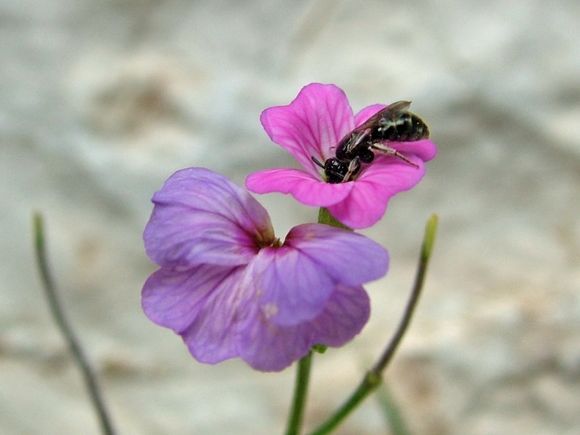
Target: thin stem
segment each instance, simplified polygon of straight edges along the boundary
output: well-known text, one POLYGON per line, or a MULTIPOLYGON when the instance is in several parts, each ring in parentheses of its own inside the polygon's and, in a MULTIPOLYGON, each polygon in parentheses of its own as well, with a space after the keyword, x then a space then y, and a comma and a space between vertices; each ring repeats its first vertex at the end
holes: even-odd
POLYGON ((405 420, 397 403, 391 392, 383 382, 381 389, 380 387, 377 392, 379 401, 385 417, 391 434, 394 435, 411 435, 405 420))
POLYGON ((389 342, 385 350, 373 368, 365 374, 360 384, 343 405, 328 419, 313 431, 311 435, 322 435, 330 433, 335 428, 369 395, 382 383, 382 374, 391 361, 409 325, 423 287, 426 274, 434 243, 436 233, 438 217, 433 214, 427 222, 421 249, 417 271, 413 287, 403 315, 395 333, 389 342))
POLYGON ((36 258, 43 287, 53 317, 65 339, 71 353, 82 374, 88 392, 101 426, 102 433, 106 435, 114 435, 115 431, 101 394, 96 377, 74 332, 63 310, 51 272, 48 264, 44 231, 44 226, 42 217, 39 213, 35 213, 33 217, 34 242, 36 258))
POLYGON ((299 435, 302 424, 307 393, 312 360, 312 350, 307 355, 300 360, 298 364, 292 405, 288 421, 286 435, 299 435))
POLYGON ((329 434, 372 392, 380 385, 381 379, 374 372, 369 371, 365 375, 359 385, 344 404, 327 420, 312 432, 311 435, 316 435, 329 434))
POLYGON ((318 219, 318 223, 324 224, 344 229, 350 230, 352 229, 348 227, 343 224, 331 215, 327 208, 320 208, 319 210, 318 219))
POLYGON ((414 283, 411 293, 402 318, 398 326, 396 331, 382 355, 373 368, 372 371, 379 373, 384 371, 392 359, 403 337, 407 330, 422 291, 434 240, 437 222, 437 215, 432 215, 427 224, 423 241, 414 283))

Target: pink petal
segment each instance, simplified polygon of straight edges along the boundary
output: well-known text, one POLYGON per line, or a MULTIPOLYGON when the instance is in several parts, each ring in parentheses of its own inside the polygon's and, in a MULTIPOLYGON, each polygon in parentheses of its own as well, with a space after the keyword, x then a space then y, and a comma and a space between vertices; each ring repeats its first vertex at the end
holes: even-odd
POLYGON ((283 244, 298 250, 319 265, 320 273, 330 274, 335 281, 349 286, 357 286, 367 282, 375 280, 386 274, 388 266, 388 253, 382 246, 368 238, 353 232, 332 227, 327 225, 309 224, 303 224, 292 228, 283 244))
POLYGON ((293 169, 272 169, 255 172, 249 175, 246 180, 246 186, 250 191, 261 194, 265 193, 278 192, 286 194, 290 194, 298 201, 306 205, 324 207, 341 202, 348 196, 353 187, 353 183, 348 183, 332 184, 324 182, 302 171, 293 169))
POLYGON ((328 208, 331 214, 346 226, 357 229, 369 227, 376 223, 385 213, 389 199, 400 192, 408 190, 417 184, 425 174, 424 162, 415 156, 408 157, 420 167, 418 169, 395 158, 389 157, 380 157, 367 167, 359 178, 354 182, 355 186, 348 197, 343 201, 328 208))
POLYGON ((427 161, 431 160, 436 157, 437 152, 437 148, 434 142, 428 139, 423 140, 407 142, 389 142, 388 145, 393 148, 401 152, 407 156, 409 155, 413 155, 417 156, 420 160, 427 161))
POLYGON ((168 179, 160 191, 153 196, 155 207, 144 233, 144 238, 146 250, 151 259, 159 265, 169 267, 185 267, 203 263, 227 265, 235 265, 248 263, 256 252, 256 240, 274 241, 274 234, 267 211, 246 191, 233 184, 226 178, 208 170, 197 168, 189 168, 177 172, 168 179))
POLYGON ((354 123, 352 110, 343 91, 336 86, 313 83, 302 88, 298 95, 289 105, 273 107, 265 110, 261 116, 261 122, 271 140, 290 152, 309 174, 317 177, 318 171, 316 166, 310 158, 313 156, 323 161, 330 156, 329 148, 337 144, 340 139, 354 128, 354 123))

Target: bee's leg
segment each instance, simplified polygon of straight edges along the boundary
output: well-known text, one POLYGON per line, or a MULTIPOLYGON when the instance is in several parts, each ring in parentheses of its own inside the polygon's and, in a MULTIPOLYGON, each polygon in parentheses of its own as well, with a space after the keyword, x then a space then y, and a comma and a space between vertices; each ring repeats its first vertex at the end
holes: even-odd
POLYGON ((342 182, 346 182, 350 181, 350 178, 357 173, 360 168, 360 161, 358 156, 349 162, 349 164, 348 169, 346 174, 344 176, 342 182))
POLYGON ((404 161, 410 165, 418 169, 420 167, 415 163, 413 162, 401 153, 393 148, 383 144, 379 143, 374 143, 370 145, 372 149, 379 151, 384 154, 387 155, 396 157, 404 161))

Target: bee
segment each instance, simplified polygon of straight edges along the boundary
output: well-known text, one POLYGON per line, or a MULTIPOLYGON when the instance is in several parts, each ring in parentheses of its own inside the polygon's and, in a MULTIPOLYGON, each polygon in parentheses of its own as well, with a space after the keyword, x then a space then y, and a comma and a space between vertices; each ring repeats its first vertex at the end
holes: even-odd
POLYGON ((324 170, 325 177, 328 183, 341 183, 354 180, 361 171, 364 164, 370 164, 375 158, 375 153, 396 157, 417 168, 418 166, 397 150, 387 145, 390 142, 408 142, 429 138, 429 129, 425 122, 415 114, 408 111, 411 101, 398 101, 386 107, 375 114, 340 140, 336 146, 335 157, 328 158, 324 163, 312 156, 313 162, 324 170))

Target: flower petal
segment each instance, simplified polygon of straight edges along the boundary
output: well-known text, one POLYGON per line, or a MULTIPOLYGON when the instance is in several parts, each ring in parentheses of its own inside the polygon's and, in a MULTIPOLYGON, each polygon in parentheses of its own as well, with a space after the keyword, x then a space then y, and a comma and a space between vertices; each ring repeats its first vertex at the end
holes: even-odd
POLYGON ((244 302, 250 299, 244 291, 247 287, 242 286, 245 267, 230 268, 211 265, 202 265, 193 269, 182 271, 163 268, 152 274, 145 284, 142 294, 142 306, 149 319, 158 324, 169 328, 181 335, 191 353, 198 361, 206 363, 215 363, 238 356, 237 343, 239 322, 244 316, 247 306, 244 302))
POLYGON ((214 364, 233 357, 239 356, 239 342, 241 331, 240 327, 250 313, 255 303, 252 299, 252 294, 248 291, 250 288, 244 278, 246 274, 245 266, 234 270, 199 304, 195 318, 189 327, 181 333, 183 339, 192 355, 200 362, 214 364))
POLYGON ((314 318, 322 311, 327 300, 336 285, 330 274, 311 258, 298 250, 283 246, 279 248, 263 248, 255 259, 248 267, 248 273, 254 289, 253 293, 257 296, 261 311, 270 322, 286 326, 299 324, 314 318))
POLYGON ((269 108, 262 113, 261 120, 263 126, 272 141, 276 143, 291 153, 307 172, 314 176, 318 175, 317 167, 311 160, 312 156, 324 161, 330 156, 329 148, 336 144, 345 135, 354 128, 354 124, 352 110, 344 93, 341 89, 333 85, 314 83, 303 87, 297 97, 288 105, 269 108))
POLYGON ((315 319, 295 326, 282 326, 271 322, 263 312, 255 310, 253 315, 247 317, 244 325, 240 328, 243 332, 240 336, 239 349, 240 357, 255 369, 263 371, 280 371, 307 354, 313 345, 318 344, 330 346, 342 346, 360 332, 368 320, 370 312, 370 305, 368 296, 362 287, 353 287, 337 286, 332 293, 323 310, 315 319))
POLYGON ((169 267, 186 267, 204 263, 209 264, 235 265, 248 263, 257 251, 256 240, 274 241, 274 234, 269 217, 265 209, 246 191, 233 184, 226 178, 209 170, 198 168, 189 168, 177 172, 168 179, 161 190, 154 195, 153 200, 155 207, 144 233, 144 238, 146 250, 151 259, 159 265, 169 267))
POLYGON ((327 303, 323 312, 307 326, 313 329, 313 344, 322 344, 328 346, 338 347, 343 345, 360 332, 369 319, 370 313, 370 300, 364 288, 360 286, 350 287, 339 285, 332 294, 327 303))
POLYGON ((415 155, 420 159, 424 161, 432 160, 436 156, 437 152, 437 148, 434 142, 428 139, 423 140, 406 142, 389 142, 388 145, 393 148, 401 152, 407 156, 411 155, 415 155))
POLYGON ((240 335, 239 348, 239 356, 256 370, 265 371, 279 371, 289 366, 295 361, 306 355, 314 343, 313 338, 313 329, 306 324, 302 324, 294 326, 282 326, 271 322, 269 318, 255 308, 253 315, 247 317, 245 323, 239 329, 244 332, 240 335))
POLYGON ((199 312, 199 305, 204 303, 205 298, 217 289, 231 282, 232 277, 238 276, 237 268, 209 265, 200 265, 193 269, 182 271, 165 268, 159 269, 150 276, 144 285, 142 292, 142 308, 149 319, 155 323, 173 330, 178 333, 189 327, 199 312))
POLYGON ((353 183, 330 184, 317 179, 303 171, 292 169, 271 169, 256 172, 249 175, 246 180, 246 186, 250 191, 261 194, 265 193, 278 192, 286 194, 290 194, 297 200, 305 205, 325 207, 339 202, 346 198, 353 187, 353 183))
POLYGON ((320 314, 336 285, 356 286, 383 276, 387 272, 388 254, 379 244, 359 234, 325 225, 315 224, 305 224, 292 228, 281 248, 263 248, 256 258, 248 267, 249 282, 254 286, 253 292, 259 299, 259 303, 262 313, 270 322, 283 326, 296 325, 313 319, 320 314))
POLYGON ((295 227, 291 230, 286 238, 284 245, 298 250, 318 264, 320 271, 331 275, 335 282, 350 286, 356 286, 380 278, 387 272, 388 264, 388 253, 381 245, 362 235, 346 230, 340 229, 326 225, 312 224, 304 224, 295 227))
POLYGON ((414 167, 393 157, 385 157, 381 156, 365 169, 361 176, 354 183, 354 187, 348 197, 343 201, 327 208, 333 216, 345 225, 357 229, 369 227, 376 223, 384 215, 390 198, 400 192, 408 190, 417 184, 425 174, 425 167, 422 160, 414 156, 409 156, 410 160, 417 164, 419 168, 414 167))

